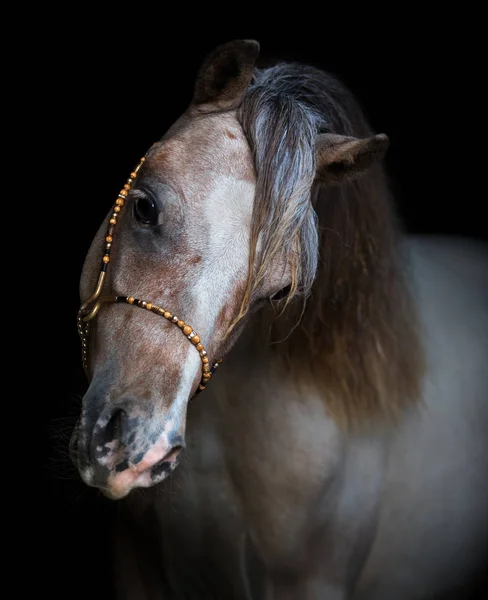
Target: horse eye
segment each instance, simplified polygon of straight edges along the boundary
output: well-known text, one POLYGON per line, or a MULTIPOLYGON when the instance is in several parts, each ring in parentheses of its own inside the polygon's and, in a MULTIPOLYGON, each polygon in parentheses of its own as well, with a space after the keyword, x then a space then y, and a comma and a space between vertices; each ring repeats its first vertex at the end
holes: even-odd
POLYGON ((146 197, 137 198, 134 205, 134 214, 136 219, 140 222, 147 225, 156 225, 158 220, 158 212, 154 203, 150 198, 146 197))
POLYGON ((291 285, 287 285, 287 286, 283 288, 277 292, 273 295, 269 298, 273 301, 279 301, 285 299, 288 295, 291 289, 291 285))

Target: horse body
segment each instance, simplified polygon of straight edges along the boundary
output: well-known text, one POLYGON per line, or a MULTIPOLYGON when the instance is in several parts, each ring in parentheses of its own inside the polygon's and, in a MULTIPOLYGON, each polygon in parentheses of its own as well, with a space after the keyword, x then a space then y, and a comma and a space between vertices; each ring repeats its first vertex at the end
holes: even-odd
POLYGON ((237 42, 217 50, 202 66, 191 106, 138 166, 117 201, 105 241, 103 225, 87 256, 80 290, 85 302, 95 283, 97 255, 105 246, 104 267, 113 259, 106 282, 111 294, 94 322, 87 371, 91 381, 70 447, 83 480, 120 502, 115 565, 119 597, 139 600, 290 599, 428 600, 460 586, 482 566, 487 520, 487 462, 482 449, 488 409, 488 378, 484 361, 488 347, 486 247, 463 241, 398 237, 384 175, 378 163, 386 149, 387 137, 373 134, 351 96, 334 79, 315 70, 293 66, 255 72, 256 43, 237 42), (225 364, 210 381, 207 352, 214 359, 225 355, 225 364), (118 215, 126 202, 133 211, 118 215), (148 302, 122 296, 127 291, 148 302), (193 397, 204 386, 204 396, 193 397))
MULTIPOLYGON (((413 408, 393 430, 377 424, 358 436, 344 435, 324 409, 322 400, 311 382, 308 390, 294 390, 294 382, 287 379, 285 367, 268 353, 259 333, 250 328, 228 357, 226 366, 202 402, 196 401, 188 409, 186 458, 165 486, 128 499, 132 510, 152 512, 158 524, 159 555, 154 567, 160 578, 146 598, 260 598, 268 579, 276 598, 345 598, 356 582, 355 600, 436 598, 465 584, 483 567, 486 551, 488 492, 488 461, 484 448, 488 409, 488 381, 484 359, 488 351, 488 317, 483 277, 487 267, 485 248, 465 240, 415 238, 406 242, 413 287, 424 323, 428 365, 423 406, 413 408), (169 596, 160 595, 166 584, 169 596), (250 353, 256 360, 245 362, 250 353), (242 364, 247 376, 242 380, 242 364)), ((135 562, 147 560, 143 547, 133 547, 135 562)), ((123 582, 126 592, 133 583, 123 582)))

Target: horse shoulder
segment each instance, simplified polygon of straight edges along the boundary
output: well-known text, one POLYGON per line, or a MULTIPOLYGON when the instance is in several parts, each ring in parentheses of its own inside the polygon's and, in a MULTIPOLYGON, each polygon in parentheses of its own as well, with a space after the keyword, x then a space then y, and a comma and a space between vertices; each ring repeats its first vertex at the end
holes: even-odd
MULTIPOLYGON (((370 546, 374 533, 386 453, 385 444, 386 436, 377 432, 347 438, 328 414, 324 399, 318 395, 312 383, 307 390, 297 390, 284 374, 268 366, 265 372, 257 372, 235 391, 226 416, 226 453, 230 475, 239 496, 248 541, 275 590, 293 590, 337 588, 338 598, 359 573, 370 546)), ((228 365, 228 373, 222 375, 222 386, 228 376, 229 386, 233 380, 232 365, 228 365)))

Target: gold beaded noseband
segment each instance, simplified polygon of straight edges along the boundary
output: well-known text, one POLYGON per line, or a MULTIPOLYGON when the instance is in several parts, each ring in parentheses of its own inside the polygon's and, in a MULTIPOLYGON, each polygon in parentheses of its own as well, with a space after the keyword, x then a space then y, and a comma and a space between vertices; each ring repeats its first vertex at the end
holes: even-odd
POLYGON ((80 307, 77 318, 78 332, 81 338, 83 367, 88 377, 88 340, 90 321, 94 319, 103 303, 125 303, 148 310, 163 317, 181 329, 183 334, 189 339, 199 353, 202 364, 202 377, 195 395, 203 391, 222 360, 218 360, 211 366, 204 346, 199 336, 192 327, 166 309, 160 307, 153 303, 137 299, 132 296, 100 296, 109 263, 115 227, 133 182, 146 159, 143 157, 128 179, 119 193, 114 206, 105 240, 105 251, 103 256, 101 269, 95 291, 80 307))

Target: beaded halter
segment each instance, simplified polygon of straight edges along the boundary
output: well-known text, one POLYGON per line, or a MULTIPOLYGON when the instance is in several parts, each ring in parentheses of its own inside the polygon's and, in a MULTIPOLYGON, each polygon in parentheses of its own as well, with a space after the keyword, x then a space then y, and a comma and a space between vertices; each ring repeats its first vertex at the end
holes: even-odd
POLYGON ((104 303, 124 303, 145 309, 161 316, 177 326, 195 347, 199 353, 202 364, 202 377, 195 394, 196 395, 205 389, 214 372, 222 361, 221 358, 210 366, 208 356, 200 337, 191 326, 164 308, 150 302, 140 300, 131 296, 101 296, 101 293, 109 262, 115 229, 117 222, 133 182, 136 178, 141 167, 147 158, 143 157, 128 179, 119 193, 113 208, 113 212, 109 220, 109 225, 105 239, 105 249, 99 276, 95 291, 80 307, 77 318, 77 324, 82 346, 82 361, 85 372, 88 377, 88 341, 90 322, 97 314, 104 303))

